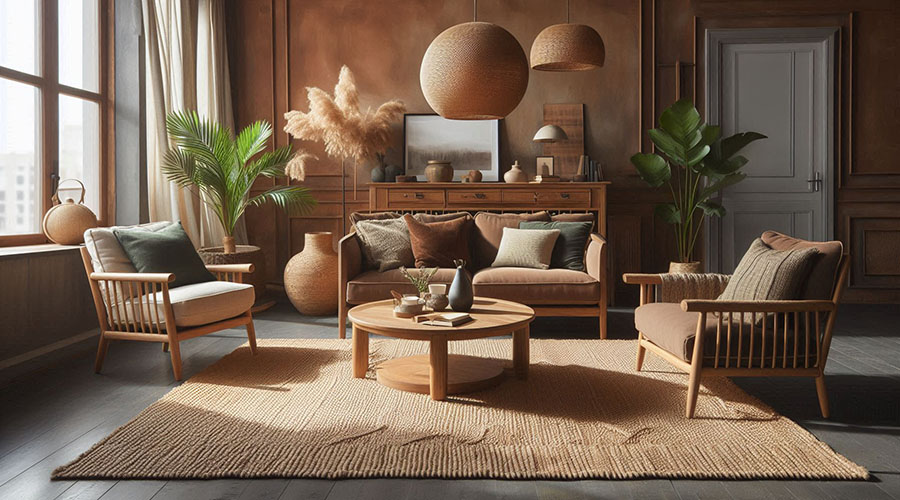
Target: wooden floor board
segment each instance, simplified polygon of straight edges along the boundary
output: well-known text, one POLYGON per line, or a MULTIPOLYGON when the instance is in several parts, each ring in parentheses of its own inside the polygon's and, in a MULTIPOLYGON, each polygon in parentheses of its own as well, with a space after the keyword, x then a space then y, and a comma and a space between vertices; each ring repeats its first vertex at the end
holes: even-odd
MULTIPOLYGON (((71 460, 174 387, 169 360, 156 343, 116 342, 111 346, 102 375, 91 373, 94 339, 67 347, 63 350, 0 373, 0 397, 5 411, 0 412, 0 497, 17 500, 40 499, 118 500, 293 499, 471 499, 496 498, 555 500, 607 498, 662 499, 780 498, 829 500, 851 498, 900 499, 900 331, 900 311, 890 307, 842 306, 826 376, 832 407, 832 418, 826 421, 819 416, 814 386, 808 379, 734 379, 743 388, 803 426, 839 452, 874 471, 870 482, 665 480, 617 481, 538 481, 395 479, 311 480, 291 479, 184 481, 49 481, 50 471, 71 460)), ((259 338, 336 338, 335 318, 311 318, 298 315, 285 301, 255 319, 259 338)), ((182 345, 185 379, 197 373, 247 341, 244 329, 235 329, 191 340, 182 345)), ((597 329, 590 318, 560 320, 540 318, 531 330, 534 338, 589 338, 597 329)), ((611 338, 634 338, 631 311, 616 308, 610 313, 611 338)))

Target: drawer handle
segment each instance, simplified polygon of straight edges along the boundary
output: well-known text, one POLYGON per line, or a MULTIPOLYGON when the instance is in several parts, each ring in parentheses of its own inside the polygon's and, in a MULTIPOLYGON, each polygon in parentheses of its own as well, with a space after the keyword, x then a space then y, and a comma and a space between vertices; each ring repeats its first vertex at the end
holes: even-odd
POLYGON ((475 193, 474 196, 477 199, 485 199, 486 197, 487 196, 483 193, 475 193))
POLYGON ((570 194, 568 193, 562 193, 560 194, 561 198, 565 199, 569 199, 570 198, 570 194))
POLYGON ((424 199, 424 197, 425 197, 423 193, 415 193, 415 198, 418 199, 424 199))

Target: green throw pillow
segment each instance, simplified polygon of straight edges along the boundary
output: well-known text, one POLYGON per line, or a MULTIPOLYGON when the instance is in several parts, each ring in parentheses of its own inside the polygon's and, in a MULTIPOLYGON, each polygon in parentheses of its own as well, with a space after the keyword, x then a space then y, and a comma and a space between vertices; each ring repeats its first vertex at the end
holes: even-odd
POLYGON ((519 229, 540 229, 547 230, 558 229, 560 233, 553 250, 550 268, 561 268, 579 271, 584 271, 584 253, 593 225, 592 221, 578 222, 537 222, 524 221, 519 223, 519 229))
POLYGON ((139 273, 175 273, 175 280, 169 284, 171 288, 192 284, 216 280, 215 276, 207 270, 204 263, 191 242, 180 222, 176 222, 158 231, 132 230, 115 230, 114 233, 124 251, 139 273))

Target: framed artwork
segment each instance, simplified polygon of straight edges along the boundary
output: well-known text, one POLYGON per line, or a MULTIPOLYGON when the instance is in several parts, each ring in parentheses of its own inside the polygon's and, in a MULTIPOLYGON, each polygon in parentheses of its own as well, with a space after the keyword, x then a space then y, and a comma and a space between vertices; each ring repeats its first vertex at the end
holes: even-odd
POLYGON ((425 168, 428 160, 437 160, 450 161, 454 170, 454 181, 458 181, 472 170, 481 171, 484 181, 497 181, 499 177, 499 120, 448 120, 436 114, 404 114, 404 135, 403 158, 406 175, 416 175, 420 181, 425 180, 425 168))
POLYGON ((554 170, 554 156, 538 156, 536 159, 536 175, 551 176, 555 175, 554 170))

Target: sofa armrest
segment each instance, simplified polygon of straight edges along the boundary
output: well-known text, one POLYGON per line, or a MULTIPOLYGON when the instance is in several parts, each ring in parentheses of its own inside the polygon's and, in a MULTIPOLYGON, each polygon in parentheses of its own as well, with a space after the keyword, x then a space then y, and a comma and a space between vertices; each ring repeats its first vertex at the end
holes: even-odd
POLYGON ((340 304, 346 304, 346 295, 347 283, 362 272, 363 267, 361 246, 356 232, 352 232, 340 239, 338 250, 339 266, 338 270, 339 278, 339 290, 340 304))
POLYGON ((602 236, 596 233, 591 233, 590 240, 585 255, 585 268, 588 274, 600 283, 600 301, 601 307, 605 307, 608 301, 608 292, 607 265, 608 245, 606 239, 602 236))

